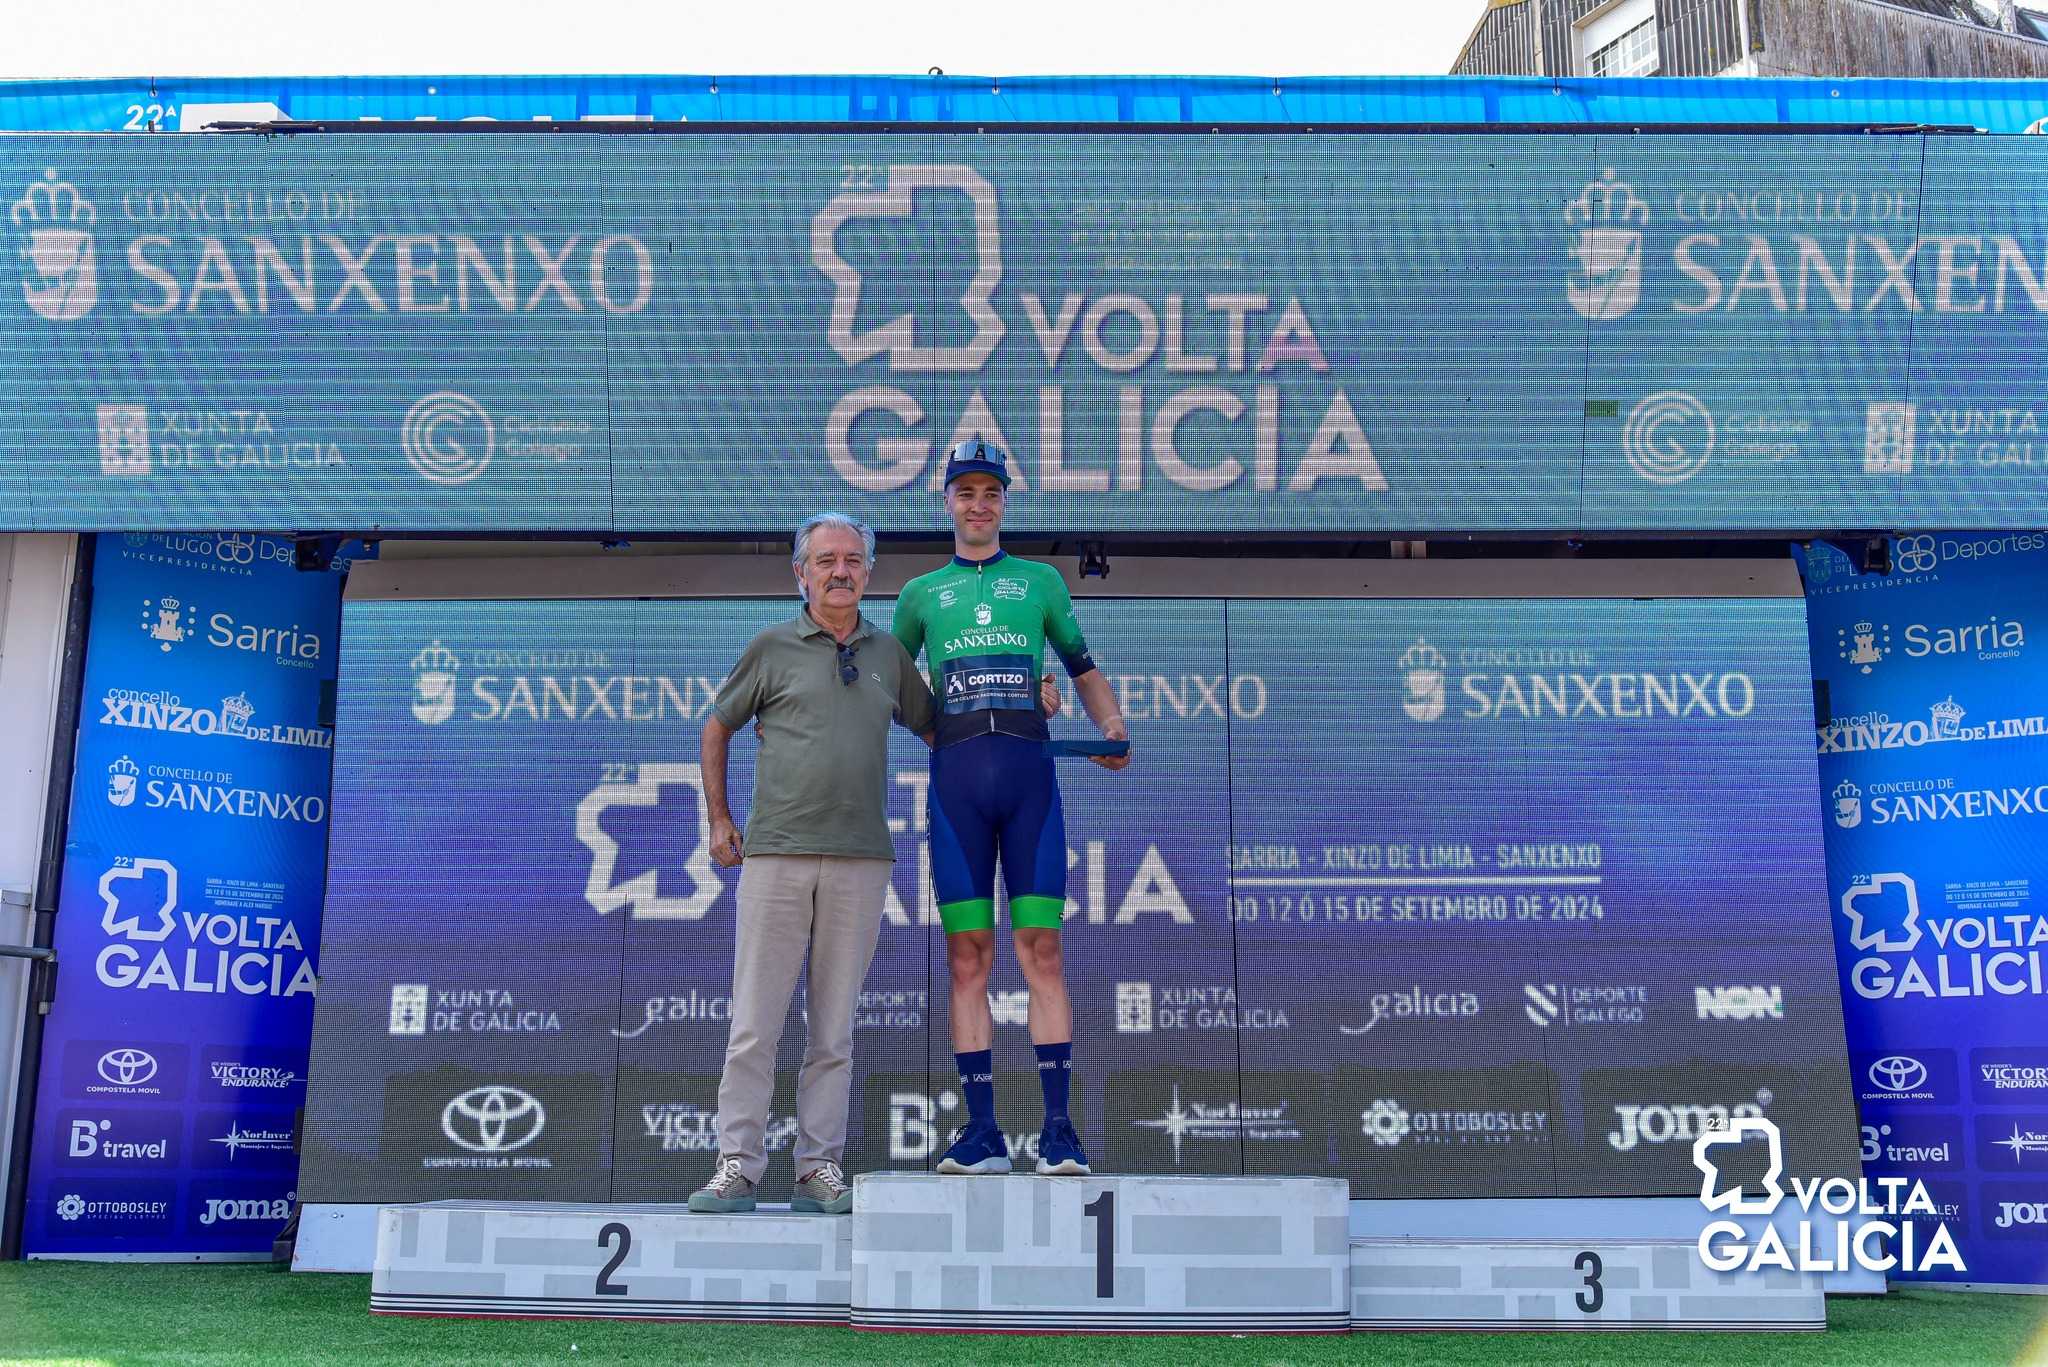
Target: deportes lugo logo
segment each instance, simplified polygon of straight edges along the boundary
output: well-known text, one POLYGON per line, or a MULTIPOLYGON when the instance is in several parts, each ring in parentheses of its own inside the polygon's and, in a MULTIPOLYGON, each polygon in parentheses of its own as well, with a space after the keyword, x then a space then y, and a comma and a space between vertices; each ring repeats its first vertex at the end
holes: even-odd
MULTIPOLYGON (((1921 1181, 1898 1177, 1837 1179, 1793 1178, 1791 1194, 1801 1212, 1789 1246, 1781 1219, 1759 1225, 1754 1234, 1733 1218, 1708 1221, 1697 1238, 1697 1250, 1703 1265, 1718 1272, 1748 1271, 1837 1272, 1859 1267, 1876 1272, 1967 1271, 1938 1206, 1921 1181)), ((1762 1115, 1744 1115, 1699 1134, 1691 1146, 1694 1165, 1702 1173, 1701 1202, 1709 1212, 1774 1217, 1788 1194, 1780 1180, 1784 1166, 1780 1126, 1762 1115), (1753 1139, 1764 1140, 1769 1154, 1759 1196, 1747 1195, 1742 1184, 1724 1185, 1721 1156, 1753 1139)))
POLYGON ((98 213, 73 184, 59 180, 56 168, 46 168, 41 181, 31 183, 21 197, 10 206, 10 220, 19 236, 18 252, 29 268, 22 281, 23 300, 34 313, 52 322, 73 322, 91 311, 98 299, 98 279, 93 229, 98 213))

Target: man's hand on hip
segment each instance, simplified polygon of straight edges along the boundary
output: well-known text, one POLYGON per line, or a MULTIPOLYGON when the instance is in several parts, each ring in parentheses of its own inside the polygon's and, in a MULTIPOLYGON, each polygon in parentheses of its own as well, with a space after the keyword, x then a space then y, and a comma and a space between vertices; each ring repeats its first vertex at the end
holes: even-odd
POLYGON ((714 818, 710 827, 710 846, 713 860, 722 867, 731 868, 740 865, 743 859, 741 837, 734 823, 728 818, 714 818))

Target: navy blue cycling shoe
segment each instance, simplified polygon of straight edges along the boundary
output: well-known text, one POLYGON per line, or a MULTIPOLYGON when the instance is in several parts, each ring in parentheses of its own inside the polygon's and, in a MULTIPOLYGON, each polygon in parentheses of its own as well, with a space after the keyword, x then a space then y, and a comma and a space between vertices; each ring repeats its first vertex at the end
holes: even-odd
POLYGON ((1036 1166, 1037 1173, 1043 1175, 1088 1175, 1091 1170, 1070 1117, 1062 1115, 1048 1119, 1039 1139, 1039 1155, 1036 1166))
POLYGON ((1005 1138, 999 1126, 992 1121, 971 1121, 956 1131, 953 1143, 937 1166, 937 1173, 958 1175, 1008 1174, 1013 1169, 1005 1138))

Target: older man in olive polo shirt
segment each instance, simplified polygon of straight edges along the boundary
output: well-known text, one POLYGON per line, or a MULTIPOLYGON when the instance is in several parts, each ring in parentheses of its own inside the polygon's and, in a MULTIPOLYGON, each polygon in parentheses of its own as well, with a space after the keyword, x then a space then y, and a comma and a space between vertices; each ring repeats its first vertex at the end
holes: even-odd
POLYGON ((797 531, 792 564, 804 606, 795 617, 758 633, 730 672, 702 729, 702 771, 715 861, 740 866, 730 1035, 718 1099, 719 1163, 709 1181, 688 1200, 691 1211, 751 1211, 765 1170, 764 1133, 779 1039, 799 972, 808 957, 808 1042, 798 1082, 795 1210, 835 1214, 851 1210, 851 1191, 840 1165, 845 1142, 854 1010, 876 943, 895 850, 884 818, 888 728, 892 719, 925 737, 934 727, 933 697, 911 658, 888 631, 875 628, 858 610, 874 560, 874 533, 852 518, 828 513, 809 518, 797 531), (761 739, 744 851, 726 799, 726 762, 730 737, 753 720, 761 739))

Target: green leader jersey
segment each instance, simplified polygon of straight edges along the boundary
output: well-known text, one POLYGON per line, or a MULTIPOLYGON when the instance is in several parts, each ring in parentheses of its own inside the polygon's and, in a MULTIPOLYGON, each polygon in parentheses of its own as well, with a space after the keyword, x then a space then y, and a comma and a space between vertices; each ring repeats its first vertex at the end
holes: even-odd
POLYGON ((1050 735, 1038 708, 1037 681, 1044 645, 1049 642, 1072 678, 1094 669, 1064 581, 1053 567, 1000 553, 980 563, 954 556, 949 564, 907 583, 898 600, 892 630, 914 661, 923 648, 938 709, 935 743, 941 748, 992 731, 1041 742, 1050 735))

